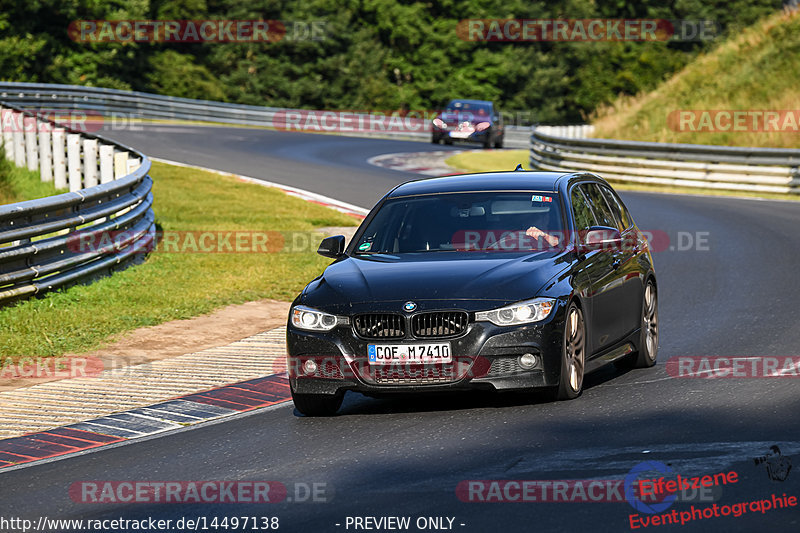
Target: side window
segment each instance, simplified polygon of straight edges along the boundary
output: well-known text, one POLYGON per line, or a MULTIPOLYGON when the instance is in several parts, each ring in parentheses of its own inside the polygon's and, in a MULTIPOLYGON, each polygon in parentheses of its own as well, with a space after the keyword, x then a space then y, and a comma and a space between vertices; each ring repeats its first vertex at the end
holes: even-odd
POLYGON ((588 201, 579 186, 572 188, 571 197, 572 210, 575 228, 575 232, 579 232, 597 224, 595 218, 588 201))
POLYGON ((619 225, 598 185, 594 183, 584 183, 579 186, 583 191, 595 216, 597 223, 596 225, 614 228, 618 228, 619 225))
POLYGON ((623 231, 631 226, 631 218, 624 205, 615 193, 608 187, 604 186, 600 186, 601 190, 606 198, 615 216, 620 222, 620 231, 623 231))

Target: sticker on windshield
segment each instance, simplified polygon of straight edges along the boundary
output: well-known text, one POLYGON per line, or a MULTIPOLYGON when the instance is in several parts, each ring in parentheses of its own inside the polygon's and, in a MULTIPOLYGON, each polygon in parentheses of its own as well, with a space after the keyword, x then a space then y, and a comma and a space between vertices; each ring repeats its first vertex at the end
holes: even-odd
POLYGON ((370 242, 365 242, 360 245, 359 244, 358 250, 361 251, 366 251, 370 249, 372 245, 372 243, 370 242))
POLYGON ((531 202, 552 202, 552 197, 548 196, 534 195, 533 194, 531 202))

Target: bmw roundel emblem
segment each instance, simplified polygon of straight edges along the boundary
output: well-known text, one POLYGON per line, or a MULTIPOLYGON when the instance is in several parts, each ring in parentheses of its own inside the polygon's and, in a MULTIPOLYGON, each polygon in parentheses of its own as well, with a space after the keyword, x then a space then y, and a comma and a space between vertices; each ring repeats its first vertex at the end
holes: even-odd
POLYGON ((403 307, 404 311, 408 312, 412 312, 417 308, 417 304, 411 301, 407 302, 403 305, 403 307))

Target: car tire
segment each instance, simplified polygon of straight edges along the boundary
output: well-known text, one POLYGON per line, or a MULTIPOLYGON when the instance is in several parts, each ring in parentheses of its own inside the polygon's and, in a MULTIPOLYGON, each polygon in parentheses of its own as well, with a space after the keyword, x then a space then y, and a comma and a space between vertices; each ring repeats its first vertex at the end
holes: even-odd
POLYGON ((451 145, 453 144, 453 140, 452 139, 448 137, 444 137, 444 144, 447 145, 451 145))
POLYGON ((570 400, 579 396, 582 392, 584 375, 586 352, 586 326, 581 308, 574 301, 569 305, 566 315, 562 348, 561 367, 559 379, 559 385, 555 396, 556 400, 570 400))
POLYGON ((303 415, 312 417, 323 416, 332 416, 336 414, 343 401, 344 394, 342 393, 332 395, 326 394, 300 394, 292 390, 291 393, 293 402, 296 409, 303 415))
POLYGON ((493 133, 490 129, 483 142, 483 148, 485 149, 489 149, 492 147, 493 139, 493 133))
POLYGON ((431 143, 434 144, 438 144, 440 143, 440 139, 438 136, 434 135, 433 135, 431 139, 431 143))
POLYGON ((497 149, 502 149, 503 147, 504 139, 504 135, 501 135, 496 139, 494 143, 494 147, 497 149))
POLYGON ((658 301, 656 285, 652 280, 648 280, 645 288, 643 301, 641 333, 640 344, 639 350, 634 360, 634 367, 639 368, 646 368, 654 366, 657 359, 659 335, 658 332, 658 301))
POLYGON ((623 370, 635 368, 648 368, 654 366, 656 362, 658 349, 658 314, 657 291, 655 284, 651 279, 646 284, 643 299, 640 332, 639 350, 619 361, 615 362, 616 366, 623 370))

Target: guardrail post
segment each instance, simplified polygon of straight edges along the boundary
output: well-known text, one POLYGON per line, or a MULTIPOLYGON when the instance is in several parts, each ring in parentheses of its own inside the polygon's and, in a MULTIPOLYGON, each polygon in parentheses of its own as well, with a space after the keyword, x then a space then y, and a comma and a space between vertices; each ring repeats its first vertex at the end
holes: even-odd
POLYGON ((13 111, 9 109, 0 109, 0 129, 2 130, 3 144, 6 158, 10 161, 14 161, 14 153, 13 132, 12 128, 13 122, 13 111))
POLYGON ((125 174, 129 174, 133 173, 136 169, 138 169, 141 164, 141 160, 138 158, 132 158, 127 160, 127 173, 125 174))
POLYGON ((81 163, 80 150, 80 144, 81 136, 78 134, 69 134, 66 136, 67 148, 67 156, 68 172, 69 188, 70 192, 79 191, 82 187, 81 163))
POLYGON ((32 171, 36 171, 39 165, 38 160, 37 131, 38 122, 36 118, 25 116, 23 120, 25 141, 26 161, 28 170, 32 171))
POLYGON ((98 184, 97 148, 97 139, 84 139, 83 143, 84 165, 84 183, 85 187, 91 187, 98 184))
POLYGON ((67 187, 66 170, 65 129, 57 127, 53 129, 52 136, 53 163, 54 177, 54 186, 58 189, 63 189, 67 187))
POLYGON ((14 152, 14 161, 17 166, 21 167, 25 166, 25 151, 23 125, 23 114, 18 112, 13 112, 12 115, 14 152))
POLYGON ((39 139, 40 165, 40 178, 42 182, 53 182, 52 161, 52 152, 51 145, 52 125, 48 122, 40 122, 38 135, 39 139))
POLYGON ((123 177, 128 174, 127 160, 128 161, 128 151, 120 151, 114 153, 114 179, 118 179, 123 177))
POLYGON ((108 183, 114 179, 114 173, 113 169, 114 163, 114 147, 111 145, 100 145, 99 151, 100 161, 100 183, 108 183))

